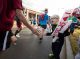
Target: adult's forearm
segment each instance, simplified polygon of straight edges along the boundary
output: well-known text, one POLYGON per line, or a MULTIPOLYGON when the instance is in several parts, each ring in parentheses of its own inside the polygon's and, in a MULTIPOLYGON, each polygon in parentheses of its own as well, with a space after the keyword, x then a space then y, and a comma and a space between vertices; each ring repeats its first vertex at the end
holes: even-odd
POLYGON ((22 12, 23 11, 18 9, 17 8, 16 13, 18 17, 23 23, 25 26, 26 26, 32 31, 33 28, 32 27, 27 21, 25 17, 22 12))

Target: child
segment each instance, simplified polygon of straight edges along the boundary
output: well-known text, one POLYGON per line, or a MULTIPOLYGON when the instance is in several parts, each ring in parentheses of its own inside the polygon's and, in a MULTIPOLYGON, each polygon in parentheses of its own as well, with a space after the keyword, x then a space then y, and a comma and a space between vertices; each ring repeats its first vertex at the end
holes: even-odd
MULTIPOLYGON (((64 43, 64 37, 69 35, 68 28, 71 24, 72 22, 72 20, 70 20, 66 19, 70 16, 69 15, 67 16, 62 18, 58 24, 56 28, 53 32, 52 34, 54 37, 53 41, 52 42, 52 53, 54 54, 49 54, 50 57, 52 57, 52 56, 56 59, 60 59, 60 54, 62 47, 64 43)), ((66 16, 66 13, 65 14, 66 16)))
POLYGON ((59 16, 57 15, 53 15, 50 20, 50 21, 52 28, 52 32, 50 33, 45 34, 47 35, 51 35, 54 30, 55 29, 57 25, 59 20, 59 16))

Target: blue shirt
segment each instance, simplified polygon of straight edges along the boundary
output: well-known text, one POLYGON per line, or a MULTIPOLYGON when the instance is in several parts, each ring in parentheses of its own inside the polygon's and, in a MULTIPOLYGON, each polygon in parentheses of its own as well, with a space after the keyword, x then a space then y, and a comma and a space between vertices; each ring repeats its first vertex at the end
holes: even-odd
POLYGON ((39 15, 39 24, 42 25, 47 25, 48 19, 49 21, 49 16, 46 14, 45 13, 43 20, 39 15))

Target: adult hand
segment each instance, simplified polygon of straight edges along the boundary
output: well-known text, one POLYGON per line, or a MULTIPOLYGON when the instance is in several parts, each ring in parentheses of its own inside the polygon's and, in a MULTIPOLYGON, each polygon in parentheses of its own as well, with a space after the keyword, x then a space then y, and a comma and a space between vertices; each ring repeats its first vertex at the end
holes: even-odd
POLYGON ((39 30, 38 30, 34 28, 33 27, 32 32, 38 36, 40 35, 39 30))
POLYGON ((38 36, 40 38, 44 37, 43 36, 42 29, 40 28, 33 28, 32 32, 38 36))

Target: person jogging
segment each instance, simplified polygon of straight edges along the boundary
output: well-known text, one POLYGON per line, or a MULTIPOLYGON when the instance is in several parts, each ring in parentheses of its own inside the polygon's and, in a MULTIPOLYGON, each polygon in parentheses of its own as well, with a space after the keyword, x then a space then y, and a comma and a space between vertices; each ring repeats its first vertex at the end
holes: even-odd
MULTIPOLYGON (((47 28, 47 24, 49 20, 49 17, 47 13, 48 13, 48 9, 45 9, 44 12, 44 14, 39 15, 38 21, 38 25, 42 27, 42 33, 44 34, 45 29, 47 28)), ((43 36, 42 38, 39 39, 42 40, 43 36)))

